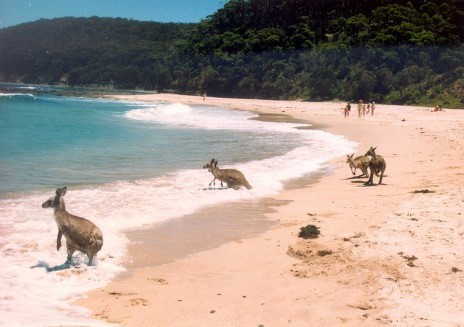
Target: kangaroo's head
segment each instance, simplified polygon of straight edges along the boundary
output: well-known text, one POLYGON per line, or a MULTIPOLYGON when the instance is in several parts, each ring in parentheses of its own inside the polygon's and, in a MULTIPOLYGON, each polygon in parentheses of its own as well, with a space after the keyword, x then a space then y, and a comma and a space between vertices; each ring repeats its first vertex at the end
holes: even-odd
POLYGON ((60 205, 60 203, 63 207, 64 209, 64 201, 62 201, 61 197, 65 195, 67 190, 67 188, 66 186, 61 189, 59 187, 56 191, 56 194, 42 204, 42 208, 58 208, 60 205))
POLYGON ((350 155, 347 154, 347 158, 346 163, 348 163, 353 160, 354 153, 350 155))
POLYGON ((365 156, 370 156, 374 158, 376 158, 376 154, 375 151, 377 147, 373 147, 371 146, 369 150, 366 152, 365 156))
POLYGON ((217 165, 217 162, 214 158, 210 160, 203 166, 203 169, 208 169, 210 172, 212 168, 215 167, 215 162, 217 165))

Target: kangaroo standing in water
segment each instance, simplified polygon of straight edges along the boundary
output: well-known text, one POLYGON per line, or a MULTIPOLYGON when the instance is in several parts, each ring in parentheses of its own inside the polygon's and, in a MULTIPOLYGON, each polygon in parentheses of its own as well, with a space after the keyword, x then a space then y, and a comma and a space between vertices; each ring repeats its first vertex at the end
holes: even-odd
POLYGON ((63 198, 67 191, 67 187, 61 188, 63 189, 57 188, 55 196, 46 201, 42 205, 43 208, 54 208, 54 214, 58 229, 57 242, 57 250, 59 250, 61 246, 61 239, 64 234, 66 240, 67 254, 67 261, 70 262, 73 254, 77 250, 83 252, 89 257, 89 261, 88 266, 92 265, 93 256, 103 247, 103 236, 101 230, 92 222, 84 218, 73 215, 66 211, 65 204, 63 198))
POLYGON ((223 182, 227 183, 227 187, 230 188, 239 189, 243 184, 249 191, 252 187, 248 182, 243 174, 239 171, 235 169, 220 169, 217 165, 218 161, 214 159, 209 160, 202 168, 206 169, 213 174, 214 178, 209 184, 210 187, 213 182, 214 184, 216 179, 221 180, 221 187, 223 182))
POLYGON ((370 156, 371 160, 369 164, 370 171, 370 175, 369 180, 364 184, 367 185, 373 185, 373 179, 374 173, 378 176, 377 172, 379 172, 380 176, 378 184, 381 184, 385 169, 386 169, 386 162, 382 156, 378 155, 375 153, 376 147, 371 146, 369 150, 366 152, 365 156, 370 156))

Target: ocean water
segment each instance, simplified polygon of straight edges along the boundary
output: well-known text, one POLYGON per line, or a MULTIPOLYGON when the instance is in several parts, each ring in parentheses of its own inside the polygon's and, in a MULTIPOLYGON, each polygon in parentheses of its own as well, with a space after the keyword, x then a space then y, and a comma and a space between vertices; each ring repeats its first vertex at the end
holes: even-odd
POLYGON ((150 227, 159 222, 189 214, 207 206, 243 200, 260 199, 278 193, 287 181, 326 168, 329 160, 353 151, 355 144, 342 137, 316 130, 299 128, 299 124, 261 122, 251 113, 207 106, 191 106, 180 104, 114 101, 105 99, 63 96, 45 92, 35 93, 32 85, 31 93, 13 92, 0 94, 0 290, 0 326, 105 325, 91 319, 87 310, 70 304, 77 298, 84 296, 87 291, 104 285, 125 269, 120 263, 124 261, 128 242, 125 231, 150 227), (104 245, 91 268, 86 265, 87 256, 75 252, 72 268, 65 264, 66 249, 56 250, 57 229, 52 209, 42 209, 41 204, 53 195, 57 187, 68 186, 65 202, 68 212, 91 219, 104 233, 104 245), (211 158, 219 159, 219 167, 235 167, 245 174, 253 189, 222 189, 218 182, 213 188, 207 187, 213 176, 201 167, 211 158))

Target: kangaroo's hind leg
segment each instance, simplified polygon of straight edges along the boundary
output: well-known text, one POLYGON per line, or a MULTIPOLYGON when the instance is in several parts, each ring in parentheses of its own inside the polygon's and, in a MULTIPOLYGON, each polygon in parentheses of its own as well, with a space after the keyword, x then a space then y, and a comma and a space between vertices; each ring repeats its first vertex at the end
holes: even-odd
POLYGON ((370 170, 369 178, 367 182, 363 184, 366 185, 373 185, 373 178, 375 169, 374 168, 370 166, 369 168, 370 170))
POLYGON ((91 253, 86 254, 88 255, 89 259, 88 267, 89 266, 93 265, 92 264, 93 254, 91 253))
POLYGON ((363 174, 363 175, 360 176, 366 176, 368 179, 370 176, 368 171, 368 167, 362 167, 361 170, 363 174))
POLYGON ((380 176, 379 183, 377 184, 381 184, 382 183, 383 175, 384 177, 384 172, 386 168, 386 164, 381 168, 380 172, 380 176))
POLYGON ((67 241, 66 240, 67 254, 67 260, 65 261, 70 262, 72 261, 72 257, 73 253, 77 250, 67 241))

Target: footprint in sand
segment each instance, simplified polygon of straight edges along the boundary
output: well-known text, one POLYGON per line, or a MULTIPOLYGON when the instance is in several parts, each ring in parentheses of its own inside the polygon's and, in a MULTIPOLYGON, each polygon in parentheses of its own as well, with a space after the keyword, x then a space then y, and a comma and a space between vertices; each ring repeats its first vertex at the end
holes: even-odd
POLYGON ((150 280, 158 283, 162 285, 168 285, 168 282, 165 280, 161 278, 147 278, 147 280, 150 280))
POLYGON ((139 305, 148 306, 148 301, 142 298, 133 298, 135 299, 131 299, 130 302, 131 306, 135 306, 139 305))

